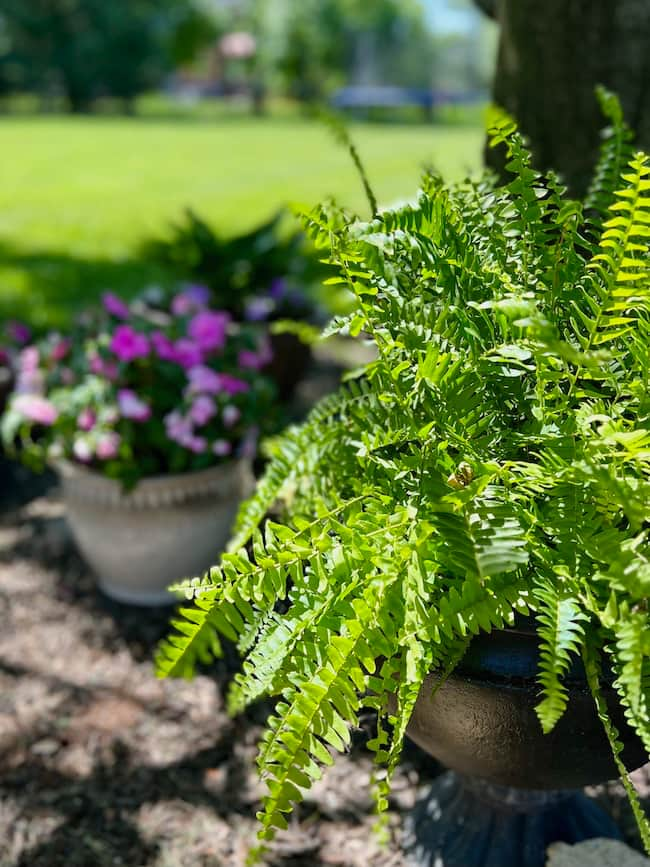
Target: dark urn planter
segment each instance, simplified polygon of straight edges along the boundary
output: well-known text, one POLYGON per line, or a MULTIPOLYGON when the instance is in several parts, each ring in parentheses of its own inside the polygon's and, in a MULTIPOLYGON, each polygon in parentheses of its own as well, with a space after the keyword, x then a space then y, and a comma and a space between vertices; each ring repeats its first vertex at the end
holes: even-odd
MULTIPOLYGON (((619 837, 616 826, 604 812, 576 789, 618 777, 609 746, 590 693, 581 663, 577 660, 566 681, 569 692, 569 708, 552 733, 544 736, 534 709, 539 700, 540 688, 536 680, 539 645, 532 623, 525 622, 515 628, 479 635, 473 640, 462 663, 435 695, 436 674, 430 675, 420 695, 407 731, 410 739, 452 770, 435 781, 431 794, 418 805, 406 824, 405 847, 410 864, 420 867, 545 867, 547 846, 556 841, 573 843, 594 837, 619 837)), ((637 768, 648 760, 642 744, 626 723, 612 686, 603 686, 607 704, 625 747, 623 757, 628 768, 637 768)))
POLYGON ((298 384, 304 377, 312 359, 311 347, 303 342, 295 335, 291 333, 286 332, 271 335, 271 344, 274 358, 264 370, 275 381, 280 399, 285 402, 290 401, 298 384))

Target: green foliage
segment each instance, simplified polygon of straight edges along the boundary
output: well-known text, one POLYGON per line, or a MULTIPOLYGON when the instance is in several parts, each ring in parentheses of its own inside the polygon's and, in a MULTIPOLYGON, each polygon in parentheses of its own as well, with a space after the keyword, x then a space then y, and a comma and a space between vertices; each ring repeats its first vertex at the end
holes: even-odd
MULTIPOLYGON (((378 356, 314 409, 307 422, 273 443, 273 457, 255 496, 242 508, 233 544, 220 569, 186 589, 199 597, 159 652, 160 673, 186 673, 217 650, 216 634, 236 639, 247 658, 229 699, 233 713, 264 694, 282 695, 260 750, 260 771, 270 789, 260 816, 263 839, 268 839, 336 751, 344 750, 362 707, 377 708, 377 802, 385 809, 391 776, 416 697, 430 670, 446 678, 474 634, 511 625, 519 614, 534 613, 541 644, 539 719, 549 732, 567 708, 566 678, 574 656, 586 655, 592 690, 618 759, 617 738, 601 700, 592 655, 606 651, 628 719, 648 745, 650 646, 648 638, 650 457, 649 337, 650 333, 650 174, 647 158, 640 153, 617 175, 600 174, 598 199, 612 202, 601 231, 584 216, 584 203, 570 200, 556 177, 538 174, 512 120, 498 111, 489 120, 492 145, 505 145, 513 181, 501 188, 491 177, 449 188, 437 176, 426 176, 418 202, 362 222, 323 206, 306 219, 308 230, 356 295, 355 309, 328 328, 373 340, 378 356), (257 528, 277 499, 284 505, 284 524, 266 524, 264 538, 257 528)), ((612 116, 619 140, 624 136, 617 116, 612 116)))

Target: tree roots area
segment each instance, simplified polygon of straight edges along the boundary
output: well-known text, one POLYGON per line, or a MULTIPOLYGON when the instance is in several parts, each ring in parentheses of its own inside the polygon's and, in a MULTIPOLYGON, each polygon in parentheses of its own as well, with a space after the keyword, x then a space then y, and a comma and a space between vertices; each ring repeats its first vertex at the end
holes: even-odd
MULTIPOLYGON (((35 479, 0 457, 0 867, 244 867, 247 851, 255 842, 255 815, 263 790, 255 771, 256 746, 271 705, 259 705, 234 722, 225 712, 223 695, 238 666, 234 653, 190 682, 157 680, 151 662, 157 642, 165 634, 171 611, 125 607, 103 598, 69 535, 55 484, 50 479, 35 479)), ((404 867, 400 844, 402 819, 441 768, 413 746, 406 750, 391 796, 388 842, 382 846, 374 832, 369 783, 373 764, 364 744, 373 726, 371 717, 354 737, 351 753, 339 759, 307 796, 284 833, 275 842, 265 863, 285 867, 404 867)), ((612 783, 592 792, 616 818, 629 844, 639 846, 620 785, 612 783)), ((647 807, 650 802, 650 769, 633 775, 647 807)))

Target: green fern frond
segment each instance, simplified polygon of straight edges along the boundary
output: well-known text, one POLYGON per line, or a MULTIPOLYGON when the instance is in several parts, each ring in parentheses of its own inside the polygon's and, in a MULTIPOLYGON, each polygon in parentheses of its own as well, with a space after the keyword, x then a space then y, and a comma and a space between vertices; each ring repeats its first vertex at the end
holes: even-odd
POLYGON ((541 643, 538 681, 543 691, 543 698, 536 708, 536 712, 545 733, 550 733, 566 710, 568 696, 567 689, 563 682, 571 664, 571 656, 579 654, 584 638, 584 622, 587 618, 581 608, 579 601, 557 587, 557 582, 549 579, 538 584, 533 592, 536 603, 536 615, 541 643))

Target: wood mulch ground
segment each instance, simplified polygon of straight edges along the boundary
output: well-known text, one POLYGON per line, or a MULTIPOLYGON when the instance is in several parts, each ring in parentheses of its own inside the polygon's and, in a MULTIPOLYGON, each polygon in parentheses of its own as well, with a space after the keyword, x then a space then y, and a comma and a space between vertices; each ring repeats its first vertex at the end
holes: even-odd
MULTIPOLYGON (((77 554, 64 522, 61 503, 51 480, 38 480, 0 461, 0 867, 242 867, 255 833, 255 815, 261 790, 255 774, 254 753, 269 706, 256 707, 235 722, 227 718, 221 696, 237 665, 235 658, 223 661, 191 682, 157 681, 152 672, 152 654, 167 625, 170 611, 131 608, 110 602, 97 592, 92 575, 77 554)), ((360 731, 350 754, 341 758, 307 797, 289 831, 281 836, 268 863, 280 867, 404 867, 398 844, 401 819, 439 768, 415 748, 408 750, 396 780, 390 815, 391 840, 383 849, 374 836, 368 786, 371 762, 360 731)), ((611 784, 597 792, 619 820, 631 842, 636 843, 632 824, 619 785, 611 784)), ((650 773, 643 771, 635 779, 644 796, 650 795, 650 773)))

